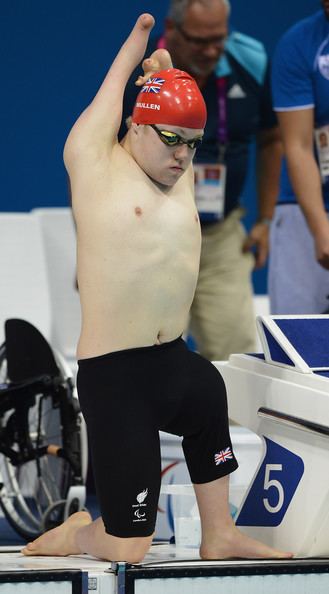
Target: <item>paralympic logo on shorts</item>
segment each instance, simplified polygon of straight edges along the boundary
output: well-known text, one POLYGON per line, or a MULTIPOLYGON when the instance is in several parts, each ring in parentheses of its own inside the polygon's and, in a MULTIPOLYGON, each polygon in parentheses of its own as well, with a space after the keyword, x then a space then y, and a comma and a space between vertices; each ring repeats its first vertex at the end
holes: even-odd
POLYGON ((145 513, 141 513, 139 509, 137 509, 134 513, 134 514, 139 520, 145 517, 146 514, 145 513))
POLYGON ((146 488, 136 496, 137 504, 133 504, 132 507, 134 509, 134 513, 135 519, 133 519, 133 522, 144 522, 147 520, 145 510, 141 508, 146 508, 148 504, 144 503, 144 502, 148 494, 148 488, 146 488))

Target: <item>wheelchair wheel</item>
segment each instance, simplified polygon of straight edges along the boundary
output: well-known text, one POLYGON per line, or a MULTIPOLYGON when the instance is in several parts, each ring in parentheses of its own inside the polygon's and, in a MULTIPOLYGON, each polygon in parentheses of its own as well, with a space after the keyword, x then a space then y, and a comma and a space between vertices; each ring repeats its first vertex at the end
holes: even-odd
MULTIPOLYGON (((0 505, 8 522, 19 535, 28 540, 34 539, 46 530, 63 522, 65 503, 69 488, 75 484, 83 484, 86 478, 87 462, 87 440, 84 422, 79 411, 78 402, 68 366, 61 356, 54 353, 61 376, 61 397, 46 392, 35 395, 34 402, 27 410, 27 423, 29 440, 33 450, 41 453, 30 460, 22 463, 13 463, 12 457, 3 454, 0 446, 0 505), (58 455, 60 451, 70 455, 58 455)), ((20 451, 20 445, 16 430, 17 424, 18 409, 12 408, 0 416, 0 444, 8 444, 12 450, 20 451)), ((0 347, 0 400, 1 398, 1 384, 6 385, 7 375, 6 343, 0 347)))

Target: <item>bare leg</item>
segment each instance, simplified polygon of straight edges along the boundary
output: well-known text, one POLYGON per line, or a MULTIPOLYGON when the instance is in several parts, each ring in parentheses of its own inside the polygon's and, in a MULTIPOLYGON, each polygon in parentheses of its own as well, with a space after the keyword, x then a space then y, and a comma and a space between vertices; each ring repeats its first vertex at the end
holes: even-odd
POLYGON ((87 512, 77 512, 71 516, 60 526, 47 532, 25 547, 22 551, 23 554, 29 556, 41 555, 54 556, 66 556, 72 554, 76 554, 87 553, 96 557, 110 561, 124 561, 132 563, 138 563, 143 559, 151 544, 153 536, 143 537, 121 538, 107 534, 105 531, 102 519, 100 518, 93 522, 90 516, 87 512))
POLYGON ((247 536, 238 530, 231 517, 229 507, 229 477, 227 476, 211 482, 203 484, 195 484, 194 487, 196 495, 201 519, 202 539, 200 550, 200 557, 206 559, 249 558, 291 558, 294 554, 278 551, 258 541, 247 536))

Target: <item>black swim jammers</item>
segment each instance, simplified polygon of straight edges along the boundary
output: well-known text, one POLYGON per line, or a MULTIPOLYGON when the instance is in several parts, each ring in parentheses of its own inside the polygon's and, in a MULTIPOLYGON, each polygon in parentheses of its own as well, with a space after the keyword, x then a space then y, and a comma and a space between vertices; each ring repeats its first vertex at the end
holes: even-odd
POLYGON ((183 448, 192 483, 206 483, 231 473, 238 465, 234 456, 229 433, 225 384, 219 372, 211 363, 199 355, 189 351, 183 339, 179 338, 171 342, 153 346, 129 349, 87 359, 80 360, 77 383, 81 408, 87 424, 96 491, 106 532, 112 535, 122 537, 149 536, 154 532, 161 481, 161 464, 159 430, 183 437, 183 448))

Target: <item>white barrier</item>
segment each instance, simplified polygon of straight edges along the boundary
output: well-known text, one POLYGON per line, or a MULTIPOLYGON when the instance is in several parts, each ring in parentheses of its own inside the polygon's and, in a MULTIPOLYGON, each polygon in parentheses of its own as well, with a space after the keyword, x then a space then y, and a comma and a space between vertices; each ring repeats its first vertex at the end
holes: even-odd
POLYGON ((0 218, 0 332, 0 342, 4 341, 4 321, 8 318, 24 318, 36 326, 49 341, 51 337, 52 317, 46 263, 40 226, 36 218, 27 213, 1 213, 0 218))
POLYGON ((75 360, 76 347, 79 335, 81 322, 79 296, 76 285, 76 240, 75 231, 71 209, 67 208, 49 208, 45 209, 34 209, 30 215, 37 220, 42 233, 43 249, 45 255, 48 277, 48 287, 51 306, 51 317, 52 321, 51 344, 63 354, 65 358, 71 361, 75 360))
POLYGON ((80 329, 80 308, 78 292, 75 285, 76 269, 75 231, 70 208, 51 208, 47 209, 37 209, 29 213, 0 213, 0 268, 1 272, 0 293, 0 344, 4 339, 4 320, 13 317, 25 319, 37 327, 54 348, 60 351, 70 362, 74 368, 75 352, 80 329))

